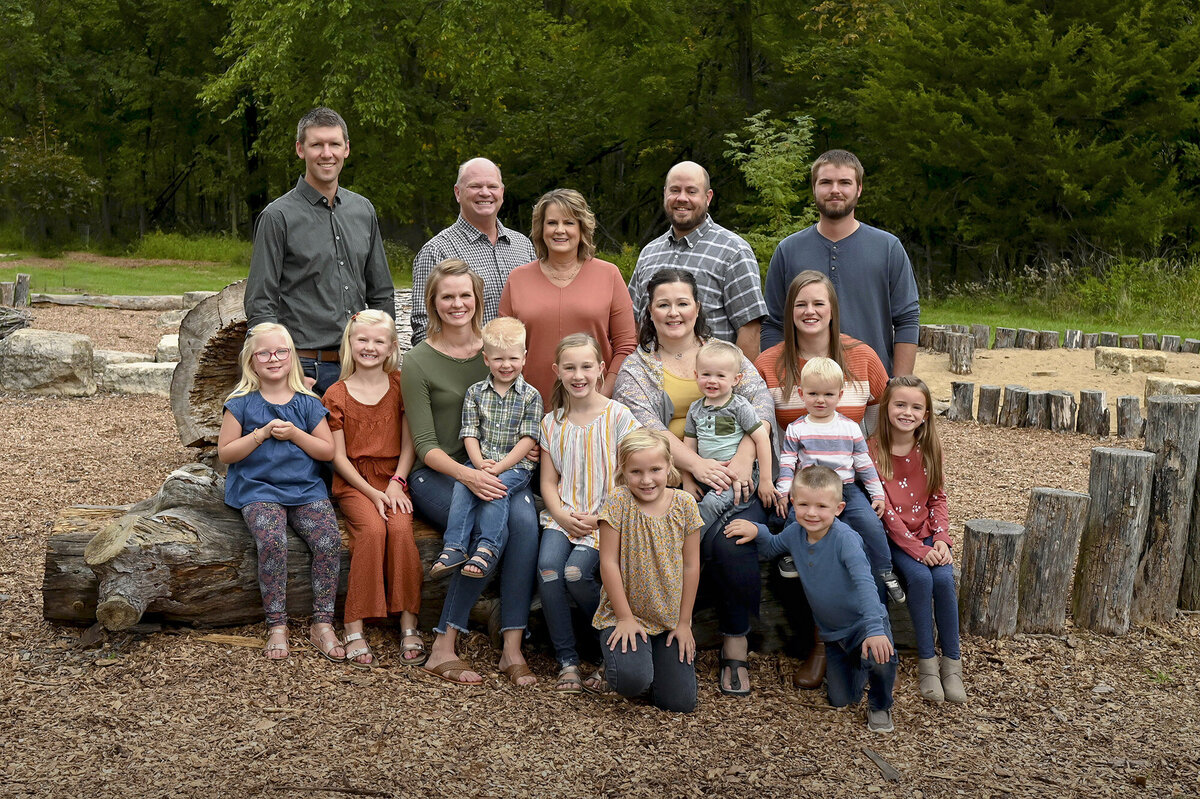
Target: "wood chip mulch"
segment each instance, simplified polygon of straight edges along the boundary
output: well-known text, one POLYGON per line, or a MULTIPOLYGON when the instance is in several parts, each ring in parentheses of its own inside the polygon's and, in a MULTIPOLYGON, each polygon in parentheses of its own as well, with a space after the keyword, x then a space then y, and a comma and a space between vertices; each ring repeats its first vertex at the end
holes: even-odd
MULTIPOLYGON (((151 797, 544 796, 765 796, 995 797, 1200 796, 1200 615, 1114 638, 1073 630, 1066 636, 1020 636, 1005 641, 963 640, 969 704, 930 706, 917 697, 915 659, 905 657, 896 689, 895 734, 874 736, 865 729, 862 707, 833 711, 820 692, 795 692, 786 683, 795 662, 782 656, 751 657, 755 691, 747 701, 723 697, 716 691, 716 652, 699 657, 700 708, 688 717, 663 713, 639 703, 552 694, 553 661, 542 643, 532 650, 531 665, 542 680, 532 689, 513 688, 499 674, 485 634, 472 634, 462 652, 486 677, 482 688, 459 688, 402 665, 394 630, 371 629, 383 665, 368 673, 335 666, 300 644, 304 628, 294 624, 290 659, 270 664, 259 655, 263 625, 210 631, 151 626, 129 634, 92 633, 42 622, 40 589, 46 539, 57 510, 70 504, 117 504, 137 501, 156 491, 169 470, 194 458, 178 441, 165 398, 104 396, 71 400, 0 394, 4 464, 0 485, 0 723, 0 797, 126 796, 151 797), (899 771, 899 781, 887 781, 866 748, 899 771)), ((1042 485, 1087 491, 1088 454, 1096 441, 1076 436, 943 423, 952 518, 958 539, 964 519, 983 517, 1023 522, 1029 487, 1042 485)))

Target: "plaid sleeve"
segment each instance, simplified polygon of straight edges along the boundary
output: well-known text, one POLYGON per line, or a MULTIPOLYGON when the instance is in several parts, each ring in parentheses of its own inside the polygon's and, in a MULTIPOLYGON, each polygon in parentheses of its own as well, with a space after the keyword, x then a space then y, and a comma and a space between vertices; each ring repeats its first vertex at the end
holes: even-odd
POLYGON ((529 437, 538 442, 541 432, 541 424, 543 413, 543 407, 540 392, 529 384, 523 398, 523 406, 521 419, 518 428, 520 437, 529 437))
POLYGON ((480 427, 479 397, 481 383, 476 383, 469 387, 464 397, 461 426, 460 438, 470 437, 478 439, 482 437, 480 427))
POLYGON ((763 295, 759 264, 751 248, 744 241, 737 239, 738 245, 734 251, 725 270, 726 280, 723 288, 725 311, 731 325, 735 332, 745 324, 767 316, 767 307, 763 295))

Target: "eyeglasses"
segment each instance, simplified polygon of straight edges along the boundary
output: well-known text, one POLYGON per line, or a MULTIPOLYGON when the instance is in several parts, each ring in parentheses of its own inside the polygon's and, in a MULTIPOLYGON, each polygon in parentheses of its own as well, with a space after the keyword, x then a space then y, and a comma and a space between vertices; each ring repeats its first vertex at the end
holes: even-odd
POLYGON ((288 348, 279 348, 274 350, 263 350, 254 352, 254 356, 259 363, 268 363, 273 357, 278 361, 287 361, 290 357, 292 351, 288 348))

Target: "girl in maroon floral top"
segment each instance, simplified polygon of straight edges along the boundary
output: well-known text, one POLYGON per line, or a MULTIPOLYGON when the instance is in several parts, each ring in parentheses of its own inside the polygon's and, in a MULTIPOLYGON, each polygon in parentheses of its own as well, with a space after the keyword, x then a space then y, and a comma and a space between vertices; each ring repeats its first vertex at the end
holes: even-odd
POLYGON ((932 402, 927 384, 913 376, 902 376, 891 379, 880 401, 883 417, 869 446, 885 490, 887 505, 883 519, 892 551, 894 568, 907 584, 908 604, 918 648, 921 697, 933 702, 966 702, 966 696, 961 677, 958 616, 946 498, 943 486, 942 451, 931 412, 932 402), (940 662, 936 656, 933 632, 935 614, 942 655, 940 662))

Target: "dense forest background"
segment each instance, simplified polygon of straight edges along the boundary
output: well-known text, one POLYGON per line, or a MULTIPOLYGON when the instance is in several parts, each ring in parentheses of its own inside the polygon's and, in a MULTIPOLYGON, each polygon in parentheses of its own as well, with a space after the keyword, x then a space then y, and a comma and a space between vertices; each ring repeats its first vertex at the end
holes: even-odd
POLYGON ((824 148, 855 150, 868 169, 859 217, 895 232, 907 245, 924 284, 1010 277, 1036 264, 1085 264, 1099 255, 1195 259, 1200 243, 1200 27, 1195 0, 833 0, 816 4, 761 0, 542 0, 329 0, 5 0, 0 78, 0 225, 32 242, 72 239, 118 246, 152 230, 249 236, 255 214, 301 174, 292 146, 297 117, 317 103, 337 108, 349 122, 352 150, 342 182, 374 200, 388 235, 413 247, 452 220, 455 165, 481 154, 501 164, 507 186, 504 219, 524 229, 539 193, 563 185, 583 191, 598 214, 602 250, 638 247, 665 229, 660 190, 667 167, 685 157, 704 163, 713 174, 718 221, 753 236, 759 253, 809 218, 806 163, 824 148))

